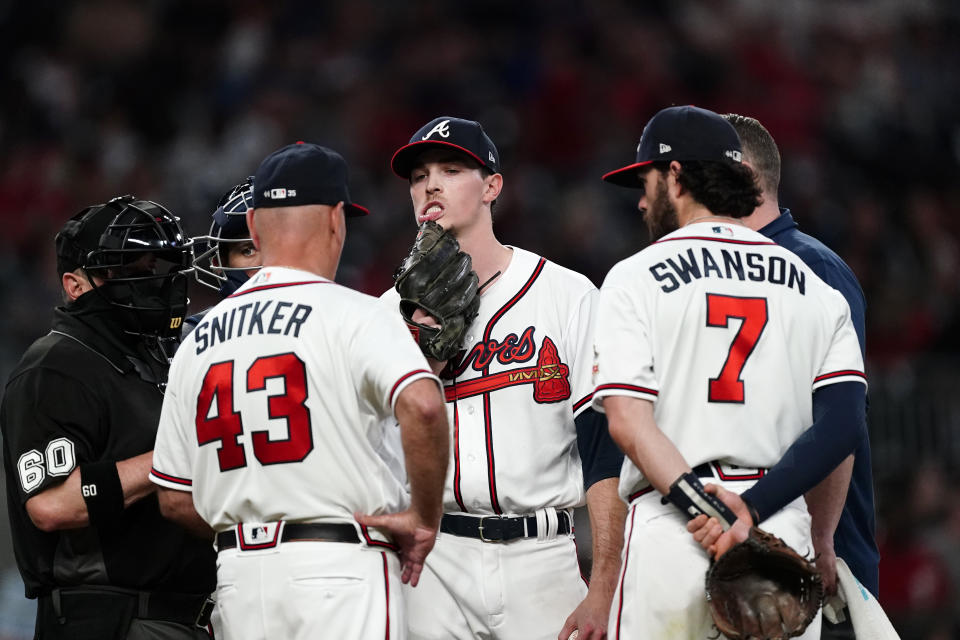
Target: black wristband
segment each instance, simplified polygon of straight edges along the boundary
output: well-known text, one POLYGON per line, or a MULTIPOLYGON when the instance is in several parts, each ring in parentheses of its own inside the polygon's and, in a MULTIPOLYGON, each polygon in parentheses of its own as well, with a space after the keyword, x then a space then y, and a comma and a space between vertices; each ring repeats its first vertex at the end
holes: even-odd
POLYGON ((123 511, 124 505, 122 487, 115 462, 111 461, 95 462, 80 466, 81 480, 81 493, 86 504, 90 522, 92 526, 106 526, 112 524, 123 511))
POLYGON ((713 495, 708 494, 697 476, 692 472, 687 472, 680 476, 670 487, 667 499, 690 519, 702 514, 715 518, 728 530, 737 520, 737 516, 721 501, 713 495))

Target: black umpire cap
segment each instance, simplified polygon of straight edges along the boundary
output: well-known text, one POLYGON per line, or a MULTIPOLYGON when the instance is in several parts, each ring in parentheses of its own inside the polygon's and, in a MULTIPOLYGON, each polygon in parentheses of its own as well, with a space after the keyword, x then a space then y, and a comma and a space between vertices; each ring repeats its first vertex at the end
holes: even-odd
POLYGON ((286 146, 272 153, 264 159, 255 173, 253 181, 253 208, 287 207, 316 204, 335 205, 340 201, 344 202, 346 216, 366 216, 370 210, 351 201, 348 189, 348 172, 346 163, 341 155, 331 149, 312 143, 297 142, 286 146))
POLYGON ((58 276, 73 271, 85 265, 87 256, 99 248, 101 236, 117 216, 117 210, 101 205, 92 207, 87 207, 70 218, 56 235, 55 240, 58 276))
POLYGON ((479 122, 452 117, 442 116, 432 120, 415 133, 407 144, 395 152, 391 162, 392 170, 402 178, 409 179, 417 156, 428 147, 453 148, 470 156, 484 168, 493 173, 501 173, 499 155, 496 147, 479 122))
POLYGON ((663 109, 653 116, 644 129, 637 149, 636 162, 605 174, 602 180, 621 186, 633 188, 644 188, 636 170, 654 162, 689 161, 739 163, 743 160, 741 142, 733 126, 721 116, 709 110, 693 106, 674 106, 663 109))

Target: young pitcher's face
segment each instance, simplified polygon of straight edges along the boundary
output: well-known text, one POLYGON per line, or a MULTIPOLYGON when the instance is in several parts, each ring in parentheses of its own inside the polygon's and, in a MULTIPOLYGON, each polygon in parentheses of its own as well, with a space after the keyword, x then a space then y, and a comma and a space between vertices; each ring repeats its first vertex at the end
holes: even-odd
POLYGON ((485 176, 478 166, 458 153, 440 149, 431 149, 421 154, 410 176, 410 192, 417 224, 430 220, 455 233, 471 226, 479 220, 485 205, 496 197, 490 197, 492 176, 485 176))

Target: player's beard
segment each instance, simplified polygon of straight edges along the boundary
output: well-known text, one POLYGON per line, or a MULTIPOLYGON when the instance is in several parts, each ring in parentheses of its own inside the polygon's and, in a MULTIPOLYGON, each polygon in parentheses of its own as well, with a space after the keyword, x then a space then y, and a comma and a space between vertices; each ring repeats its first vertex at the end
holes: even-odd
POLYGON ((644 216, 651 242, 655 241, 680 228, 676 208, 670 200, 665 179, 660 175, 657 181, 655 196, 648 207, 644 216))

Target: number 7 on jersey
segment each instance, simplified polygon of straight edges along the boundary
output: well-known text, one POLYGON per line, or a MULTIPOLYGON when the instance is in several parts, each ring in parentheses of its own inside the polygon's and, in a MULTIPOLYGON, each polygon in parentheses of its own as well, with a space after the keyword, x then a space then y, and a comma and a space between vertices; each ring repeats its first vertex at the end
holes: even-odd
POLYGON ((733 339, 728 351, 727 357, 718 376, 709 380, 708 400, 712 402, 725 403, 743 403, 745 399, 744 385, 741 375, 747 360, 752 353, 768 321, 767 300, 762 298, 738 297, 707 293, 707 315, 706 326, 713 327, 728 328, 730 318, 742 319, 741 324, 733 339))

